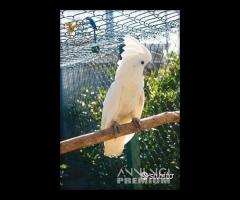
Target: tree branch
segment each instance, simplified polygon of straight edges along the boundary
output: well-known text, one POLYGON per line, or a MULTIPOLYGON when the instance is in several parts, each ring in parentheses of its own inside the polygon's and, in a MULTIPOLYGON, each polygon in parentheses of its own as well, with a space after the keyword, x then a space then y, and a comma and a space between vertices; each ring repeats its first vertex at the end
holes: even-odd
MULTIPOLYGON (((72 138, 65 140, 60 142, 60 154, 63 154, 82 148, 92 145, 104 142, 104 141, 116 138, 116 136, 115 136, 112 128, 107 128, 109 129, 100 130, 90 133, 72 138)), ((141 125, 142 129, 147 129, 159 126, 164 124, 171 123, 179 122, 180 120, 180 111, 175 111, 171 112, 166 112, 156 115, 145 118, 140 120, 141 125)), ((118 137, 129 134, 139 132, 139 131, 132 123, 128 123, 119 126, 120 130, 118 137)))

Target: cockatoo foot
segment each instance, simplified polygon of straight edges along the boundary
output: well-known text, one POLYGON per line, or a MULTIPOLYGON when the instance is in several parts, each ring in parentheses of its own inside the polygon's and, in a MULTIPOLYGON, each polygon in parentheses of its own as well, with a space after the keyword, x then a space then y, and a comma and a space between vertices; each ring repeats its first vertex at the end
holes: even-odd
POLYGON ((141 130, 141 124, 140 119, 136 118, 132 118, 132 122, 136 128, 139 128, 137 129, 141 130))
POLYGON ((115 120, 112 125, 113 131, 116 138, 120 132, 119 125, 115 120))

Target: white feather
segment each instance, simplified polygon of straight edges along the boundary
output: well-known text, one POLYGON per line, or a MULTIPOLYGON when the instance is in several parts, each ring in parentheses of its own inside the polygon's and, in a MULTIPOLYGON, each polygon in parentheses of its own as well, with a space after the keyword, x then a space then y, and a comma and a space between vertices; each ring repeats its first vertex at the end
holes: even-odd
MULTIPOLYGON (((130 36, 126 36, 124 39, 125 46, 122 55, 122 60, 118 61, 119 66, 116 72, 115 80, 110 87, 105 98, 103 105, 103 111, 102 116, 101 129, 110 128, 115 120, 119 124, 123 124, 131 122, 133 117, 140 118, 142 113, 144 102, 144 93, 143 89, 144 83, 143 70, 144 66, 140 63, 143 59, 147 64, 151 59, 151 55, 147 48, 142 45, 137 40, 130 36)), ((104 154, 110 157, 114 156, 118 156, 122 154, 124 146, 134 135, 135 133, 109 140, 104 142, 104 154)))

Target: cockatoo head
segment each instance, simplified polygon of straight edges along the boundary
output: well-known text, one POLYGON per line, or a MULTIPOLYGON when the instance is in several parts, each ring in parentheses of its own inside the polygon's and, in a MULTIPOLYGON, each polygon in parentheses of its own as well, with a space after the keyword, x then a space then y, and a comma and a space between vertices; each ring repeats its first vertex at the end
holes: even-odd
POLYGON ((129 73, 136 74, 143 76, 149 75, 154 66, 153 65, 151 62, 152 58, 152 56, 148 49, 136 39, 130 36, 125 36, 124 38, 124 42, 125 46, 123 47, 124 51, 121 55, 122 57, 122 61, 121 59, 118 63, 120 67, 127 67, 129 71, 129 73))

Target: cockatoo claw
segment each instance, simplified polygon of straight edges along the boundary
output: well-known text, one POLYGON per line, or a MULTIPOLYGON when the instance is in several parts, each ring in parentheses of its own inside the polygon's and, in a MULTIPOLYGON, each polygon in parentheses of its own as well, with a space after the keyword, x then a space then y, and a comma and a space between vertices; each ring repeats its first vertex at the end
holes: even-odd
POLYGON ((140 119, 136 118, 134 118, 133 117, 132 122, 135 126, 137 128, 140 130, 141 130, 141 124, 140 119))
POLYGON ((119 125, 115 120, 112 125, 113 131, 116 138, 117 136, 120 132, 119 125))

